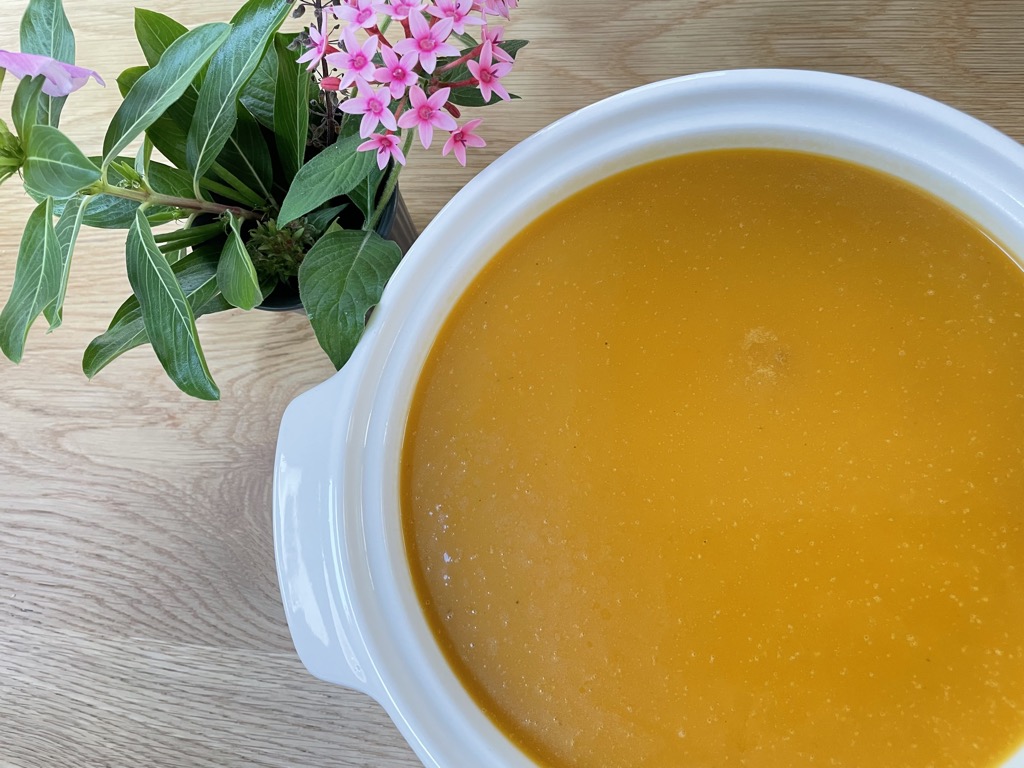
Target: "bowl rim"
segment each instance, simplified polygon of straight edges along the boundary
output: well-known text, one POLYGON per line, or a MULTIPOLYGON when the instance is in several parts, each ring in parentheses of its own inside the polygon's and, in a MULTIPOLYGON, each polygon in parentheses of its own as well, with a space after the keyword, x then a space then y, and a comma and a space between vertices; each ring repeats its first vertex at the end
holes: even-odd
MULTIPOLYGON (((835 74, 800 70, 750 69, 703 73, 658 82, 615 95, 556 121, 508 151, 462 188, 426 228, 395 273, 369 323, 358 354, 338 375, 352 383, 348 395, 336 404, 345 428, 336 430, 337 475, 328 532, 336 560, 344 564, 328 576, 344 582, 359 643, 363 643, 371 672, 365 689, 385 707, 425 766, 481 765, 528 768, 538 765, 511 743, 469 695, 448 664, 427 623, 414 588, 401 529, 399 495, 401 453, 412 394, 432 343, 453 305, 500 246, 540 212, 585 186, 640 162, 675 154, 731 146, 758 146, 800 150, 850 160, 902 178, 955 205, 1014 252, 1024 254, 1024 148, 994 128, 937 101, 886 84, 835 74), (500 215, 487 218, 494 199, 503 203, 500 215)), ((1007 765, 1024 766, 1020 755, 1007 765)))

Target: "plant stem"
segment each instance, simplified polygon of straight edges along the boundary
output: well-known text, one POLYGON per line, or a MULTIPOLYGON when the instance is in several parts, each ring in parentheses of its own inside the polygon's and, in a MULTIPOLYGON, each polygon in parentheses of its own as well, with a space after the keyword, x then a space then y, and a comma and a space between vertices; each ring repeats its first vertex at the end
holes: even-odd
POLYGON ((86 191, 87 194, 105 194, 138 202, 145 205, 157 205, 219 215, 230 212, 241 218, 252 220, 256 219, 260 216, 253 211, 235 206, 231 206, 197 199, 160 194, 148 189, 130 189, 113 185, 102 179, 86 191))
MULTIPOLYGON (((372 214, 363 225, 363 230, 370 231, 374 231, 376 225, 397 187, 399 175, 404 166, 396 163, 388 177, 388 179, 379 203, 377 203, 372 214)), ((406 137, 405 143, 403 147, 403 154, 408 154, 411 148, 412 142, 415 135, 414 131, 409 131, 406 137)))

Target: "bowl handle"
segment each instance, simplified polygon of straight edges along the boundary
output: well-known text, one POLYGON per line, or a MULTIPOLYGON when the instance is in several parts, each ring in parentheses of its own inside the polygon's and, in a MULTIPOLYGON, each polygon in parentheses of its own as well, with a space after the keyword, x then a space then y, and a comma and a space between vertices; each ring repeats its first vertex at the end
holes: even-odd
POLYGON ((292 401, 283 416, 278 441, 274 481, 274 528, 276 561, 283 604, 293 642, 303 665, 317 678, 374 695, 373 684, 366 673, 373 668, 356 626, 342 554, 345 550, 341 501, 343 497, 341 448, 347 431, 350 408, 356 377, 348 365, 340 373, 292 401))

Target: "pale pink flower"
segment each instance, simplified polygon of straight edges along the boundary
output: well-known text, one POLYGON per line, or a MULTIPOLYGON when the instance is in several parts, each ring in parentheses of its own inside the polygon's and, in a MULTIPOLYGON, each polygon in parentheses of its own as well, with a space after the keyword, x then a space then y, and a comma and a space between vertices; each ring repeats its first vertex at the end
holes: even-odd
POLYGON ((373 134, 368 140, 357 147, 358 151, 375 151, 377 155, 377 164, 382 171, 392 158, 401 165, 406 165, 406 159, 400 145, 399 138, 390 132, 385 134, 373 134))
POLYGON ((19 80, 24 78, 41 76, 45 78, 42 88, 43 93, 52 97, 64 97, 84 86, 91 77, 104 87, 105 83, 98 73, 92 70, 61 62, 45 56, 0 50, 0 68, 7 71, 19 80))
POLYGON ((426 0, 390 0, 389 6, 385 6, 384 12, 399 20, 406 19, 413 15, 417 14, 423 10, 427 4, 426 0))
POLYGON ((410 106, 398 119, 398 125, 403 128, 416 127, 422 144, 425 148, 429 148, 432 140, 434 127, 448 131, 456 130, 457 125, 455 119, 447 112, 443 108, 450 94, 450 88, 441 88, 428 98, 423 90, 418 86, 414 86, 409 90, 410 106))
POLYGON ((510 18, 510 11, 518 7, 518 0, 478 0, 475 4, 483 14, 495 16, 500 16, 506 19, 510 18))
POLYGON ((381 50, 384 66, 376 69, 374 73, 374 78, 378 83, 389 84, 392 97, 399 100, 405 93, 407 88, 413 85, 419 80, 413 69, 416 65, 416 56, 412 53, 407 54, 400 59, 391 47, 383 46, 381 50))
POLYGON ((482 44, 480 57, 479 61, 471 60, 466 63, 472 75, 476 79, 482 95, 486 102, 490 101, 492 91, 504 100, 509 100, 510 96, 500 81, 512 68, 512 64, 505 62, 492 62, 492 45, 489 40, 482 44))
POLYGON ((351 27, 346 26, 342 31, 345 50, 327 55, 326 59, 329 64, 341 71, 340 89, 344 89, 360 78, 367 81, 372 81, 375 67, 373 57, 377 53, 378 41, 377 36, 371 36, 360 46, 351 27))
POLYGON ((504 41, 504 27, 492 27, 485 25, 481 30, 481 43, 490 41, 492 46, 492 53, 494 58, 511 64, 515 59, 498 44, 504 41))
POLYGON ((327 35, 314 25, 310 25, 308 32, 310 41, 312 46, 297 59, 297 63, 308 63, 307 70, 311 72, 315 70, 323 58, 328 54, 337 52, 337 50, 330 42, 327 35))
POLYGON ((432 73, 435 69, 438 56, 456 56, 460 53, 455 47, 445 42, 452 32, 453 24, 451 19, 439 19, 432 26, 423 15, 417 12, 409 16, 410 37, 400 41, 394 47, 396 53, 404 55, 413 52, 425 72, 432 73))
POLYGON ((482 147, 486 146, 485 140, 473 132, 481 123, 482 119, 475 119, 467 122, 463 127, 453 131, 442 149, 442 155, 447 156, 450 152, 454 152, 455 157, 462 166, 466 166, 466 147, 482 147))
POLYGON ((436 0, 435 4, 427 8, 427 13, 437 18, 448 18, 452 20, 454 33, 465 34, 465 25, 484 25, 484 20, 479 17, 470 15, 473 10, 473 0, 436 0))
POLYGON ((383 4, 369 0, 347 0, 342 5, 326 7, 324 10, 333 14, 336 18, 360 28, 369 29, 377 25, 377 15, 387 7, 383 4))
POLYGON ((381 88, 376 90, 364 83, 360 83, 357 97, 346 100, 339 106, 342 111, 349 114, 363 114, 360 126, 360 136, 365 137, 370 136, 379 124, 392 131, 398 130, 395 118, 389 107, 391 99, 387 89, 381 88))

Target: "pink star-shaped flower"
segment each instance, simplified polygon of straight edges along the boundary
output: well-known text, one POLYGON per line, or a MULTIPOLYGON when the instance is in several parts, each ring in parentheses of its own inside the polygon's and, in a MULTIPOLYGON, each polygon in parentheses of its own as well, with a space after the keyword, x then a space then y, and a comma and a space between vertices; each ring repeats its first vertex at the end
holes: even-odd
POLYGON ((346 100, 339 106, 342 111, 349 114, 362 114, 362 119, 360 125, 360 137, 369 137, 380 123, 393 132, 397 129, 396 120, 390 109, 390 94, 386 88, 374 89, 361 81, 358 90, 358 97, 346 100))
POLYGON ((383 170, 392 158, 401 165, 406 165, 406 159, 402 151, 398 137, 390 132, 383 134, 373 134, 368 140, 357 147, 358 151, 375 151, 377 155, 377 162, 379 169, 383 170))
POLYGON ((377 36, 371 36, 360 46, 351 27, 347 26, 343 28, 343 39, 345 50, 326 55, 326 59, 329 64, 341 71, 340 89, 344 89, 360 78, 367 81, 372 81, 375 67, 373 58, 377 52, 378 40, 377 36))
POLYGON ((518 0, 480 0, 479 3, 480 10, 485 14, 495 16, 500 16, 506 19, 510 18, 510 11, 518 7, 518 0))
POLYGON ((308 32, 310 41, 313 45, 297 59, 297 63, 308 63, 307 71, 313 72, 321 61, 327 54, 337 52, 337 50, 330 42, 327 35, 323 34, 320 29, 314 25, 310 25, 308 32))
POLYGON ((441 88, 428 98, 423 90, 418 86, 414 86, 409 90, 410 106, 398 119, 398 125, 403 128, 416 127, 422 144, 424 148, 429 148, 432 140, 434 127, 448 131, 456 130, 457 125, 455 119, 447 112, 443 108, 447 101, 450 94, 450 88, 441 88))
POLYGON ((395 99, 400 99, 405 93, 407 88, 415 84, 418 78, 413 70, 416 65, 416 56, 412 53, 407 54, 400 59, 392 48, 383 45, 380 52, 385 66, 375 69, 374 78, 378 83, 389 84, 391 96, 395 99))
POLYGON ((423 10, 427 4, 426 0, 390 0, 389 6, 385 6, 385 13, 387 13, 397 20, 406 19, 415 14, 423 10))
POLYGON ((84 86, 90 77, 100 84, 106 86, 98 72, 55 60, 46 56, 0 50, 0 67, 20 80, 26 77, 44 76, 42 92, 50 97, 64 97, 84 86))
POLYGON ((489 40, 482 44, 480 57, 479 61, 471 60, 466 63, 472 75, 476 79, 483 98, 488 102, 491 100, 492 91, 502 99, 507 101, 511 98, 507 91, 500 82, 500 78, 505 76, 512 69, 512 64, 505 62, 494 62, 492 58, 492 45, 489 40))
POLYGON ((394 47, 395 52, 402 55, 415 53, 418 62, 425 72, 432 73, 435 69, 438 56, 454 56, 460 54, 457 48, 445 42, 452 32, 453 24, 451 19, 439 19, 432 26, 423 14, 418 12, 410 15, 408 20, 410 33, 410 37, 400 41, 394 47))
POLYGON ((473 131, 482 123, 482 119, 474 119, 467 122, 463 127, 452 132, 442 149, 442 155, 447 156, 450 152, 454 152, 455 157, 462 166, 466 166, 466 153, 467 147, 484 147, 487 143, 473 131))
POLYGON ((490 41, 492 45, 492 53, 494 58, 511 64, 515 59, 498 44, 504 41, 504 27, 492 27, 485 25, 481 30, 482 42, 490 41))
POLYGON ((436 0, 435 5, 427 7, 427 13, 437 18, 448 18, 452 20, 454 33, 465 34, 465 25, 484 25, 484 20, 479 17, 469 15, 473 9, 474 0, 436 0))
POLYGON ((369 29, 377 25, 377 14, 383 12, 386 6, 373 0, 347 0, 340 5, 324 8, 325 12, 330 12, 340 20, 361 28, 369 29))

